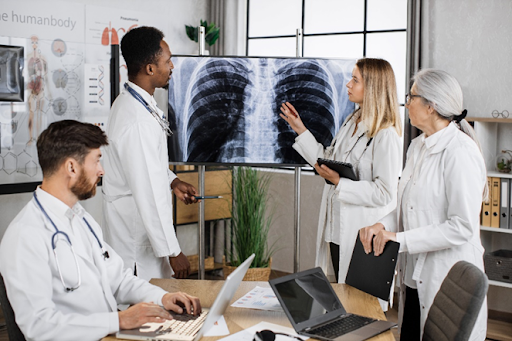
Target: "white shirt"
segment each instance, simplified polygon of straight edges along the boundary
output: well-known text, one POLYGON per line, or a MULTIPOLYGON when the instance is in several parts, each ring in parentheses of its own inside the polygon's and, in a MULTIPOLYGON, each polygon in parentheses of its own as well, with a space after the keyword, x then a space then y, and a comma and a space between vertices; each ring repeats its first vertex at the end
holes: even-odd
MULTIPOLYGON (((144 301, 151 301, 160 303, 165 291, 133 276, 129 270, 125 270, 121 259, 103 239, 100 227, 78 202, 72 209, 53 196, 39 188, 35 191, 41 204, 58 229, 68 235, 75 252, 81 275, 81 285, 75 291, 66 292, 61 281, 51 243, 55 228, 44 216, 34 199, 29 202, 9 225, 0 245, 0 270, 3 276, 9 300, 15 313, 17 323, 27 340, 96 340, 119 330, 117 304, 132 304, 144 301), (86 219, 109 254, 109 258, 104 258, 98 243, 82 218, 86 219)), ((56 248, 62 275, 67 286, 75 286, 77 282, 77 269, 71 249, 61 238, 56 248)))
MULTIPOLYGON (((107 127, 109 145, 103 148, 103 164, 105 171, 103 182, 104 199, 103 203, 104 215, 103 225, 105 238, 124 260, 126 266, 134 270, 136 266, 138 276, 148 280, 152 278, 170 278, 172 274, 168 256, 177 256, 181 251, 173 225, 172 193, 169 185, 177 176, 169 170, 167 136, 157 121, 142 104, 124 89, 115 101, 112 107, 107 127)), ((162 116, 162 111, 158 109, 152 96, 134 83, 128 82, 129 86, 133 89, 152 107, 162 116)))
MULTIPOLYGON (((411 178, 405 179, 404 177, 405 187, 401 206, 402 212, 407 209, 408 198, 411 187, 411 183, 416 180, 422 164, 425 158, 426 153, 431 150, 441 138, 446 129, 444 128, 428 137, 423 134, 418 138, 418 142, 415 146, 410 157, 409 166, 413 169, 411 178)), ((405 254, 406 260, 404 283, 409 287, 415 289, 417 288, 416 282, 413 278, 414 269, 419 256, 407 253, 405 254)), ((402 231, 397 234, 397 240, 400 244, 400 251, 403 252, 407 251, 407 247, 405 235, 402 231)), ((402 217, 403 230, 407 231, 411 229, 408 215, 403 215, 402 217)))

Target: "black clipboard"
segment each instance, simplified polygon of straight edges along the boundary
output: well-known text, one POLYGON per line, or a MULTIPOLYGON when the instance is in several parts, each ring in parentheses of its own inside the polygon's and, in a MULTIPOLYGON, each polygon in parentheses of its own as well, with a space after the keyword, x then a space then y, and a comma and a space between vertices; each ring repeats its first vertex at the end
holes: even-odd
POLYGON ((358 234, 345 282, 353 287, 384 300, 388 302, 389 298, 397 261, 400 243, 392 241, 388 241, 385 246, 383 253, 375 258, 373 250, 368 254, 366 254, 358 234))
MULTIPOLYGON (((318 158, 316 162, 320 165, 325 165, 331 169, 335 170, 341 177, 349 179, 354 181, 358 181, 358 179, 353 168, 352 164, 343 162, 326 159, 322 158, 318 158)), ((326 183, 332 185, 333 183, 326 179, 326 183)))

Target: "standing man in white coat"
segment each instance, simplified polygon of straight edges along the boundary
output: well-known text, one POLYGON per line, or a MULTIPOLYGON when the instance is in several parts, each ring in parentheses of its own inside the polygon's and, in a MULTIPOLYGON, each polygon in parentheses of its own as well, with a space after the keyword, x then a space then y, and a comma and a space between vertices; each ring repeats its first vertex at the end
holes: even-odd
POLYGON ((124 268, 122 259, 103 239, 101 228, 77 201, 91 198, 96 193, 96 186, 103 173, 100 146, 107 144, 107 138, 100 128, 93 125, 70 120, 54 122, 40 135, 36 144, 43 175, 42 185, 33 193, 33 197, 8 227, 0 246, 0 270, 4 279, 7 295, 15 314, 17 324, 27 340, 97 340, 120 329, 136 328, 147 322, 161 322, 172 317, 163 307, 178 313, 184 312, 200 314, 201 307, 198 299, 183 293, 169 293, 133 275, 131 271, 124 268), (118 312, 117 304, 135 304, 126 310, 118 312))
POLYGON ((186 257, 181 251, 173 226, 172 207, 172 189, 179 200, 187 204, 197 202, 194 197, 198 193, 193 186, 180 180, 169 168, 167 142, 167 137, 172 134, 165 116, 157 106, 153 95, 156 88, 167 87, 174 67, 171 60, 171 53, 168 45, 163 39, 163 33, 154 27, 141 27, 130 30, 121 41, 122 54, 127 64, 129 81, 124 85, 124 90, 117 98, 112 107, 107 127, 109 146, 104 149, 104 165, 106 172, 103 182, 104 199, 103 204, 104 217, 103 228, 106 239, 124 260, 125 266, 131 268, 136 275, 147 280, 154 278, 169 278, 173 275, 178 278, 187 278, 190 266, 186 257))

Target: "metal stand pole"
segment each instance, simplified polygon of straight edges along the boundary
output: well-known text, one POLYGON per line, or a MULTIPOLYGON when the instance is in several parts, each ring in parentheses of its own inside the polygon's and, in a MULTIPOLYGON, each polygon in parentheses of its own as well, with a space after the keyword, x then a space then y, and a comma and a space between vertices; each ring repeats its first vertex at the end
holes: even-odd
MULTIPOLYGON (((198 277, 201 281, 205 279, 205 255, 206 257, 205 247, 205 200, 202 200, 199 204, 199 217, 198 222, 199 236, 198 241, 199 245, 199 258, 198 277)), ((198 168, 198 178, 199 186, 198 190, 201 195, 204 195, 205 187, 205 166, 201 164, 198 168)), ((205 28, 201 26, 199 29, 199 55, 204 55, 205 49, 205 28)))
POLYGON ((120 92, 119 75, 119 61, 120 57, 119 50, 119 44, 111 44, 111 48, 110 71, 110 92, 111 106, 120 92))
MULTIPOLYGON (((294 271, 295 273, 300 271, 300 187, 301 167, 295 167, 294 187, 295 191, 294 204, 294 239, 295 243, 294 248, 294 271)), ((302 29, 297 29, 296 34, 296 57, 298 58, 302 57, 302 29)))

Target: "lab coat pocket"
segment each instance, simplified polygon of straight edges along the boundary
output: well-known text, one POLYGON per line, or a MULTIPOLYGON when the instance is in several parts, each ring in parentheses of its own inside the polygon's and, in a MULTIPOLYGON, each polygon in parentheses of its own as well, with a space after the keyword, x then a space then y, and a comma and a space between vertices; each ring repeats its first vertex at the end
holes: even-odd
POLYGON ((357 174, 359 180, 373 181, 372 171, 372 167, 373 167, 371 158, 362 156, 364 157, 356 164, 356 176, 357 174))
POLYGON ((54 254, 55 265, 55 269, 57 273, 58 278, 62 277, 62 279, 66 287, 76 287, 80 281, 80 275, 79 264, 80 258, 77 253, 77 252, 68 241, 64 235, 54 236, 55 245, 54 254))

